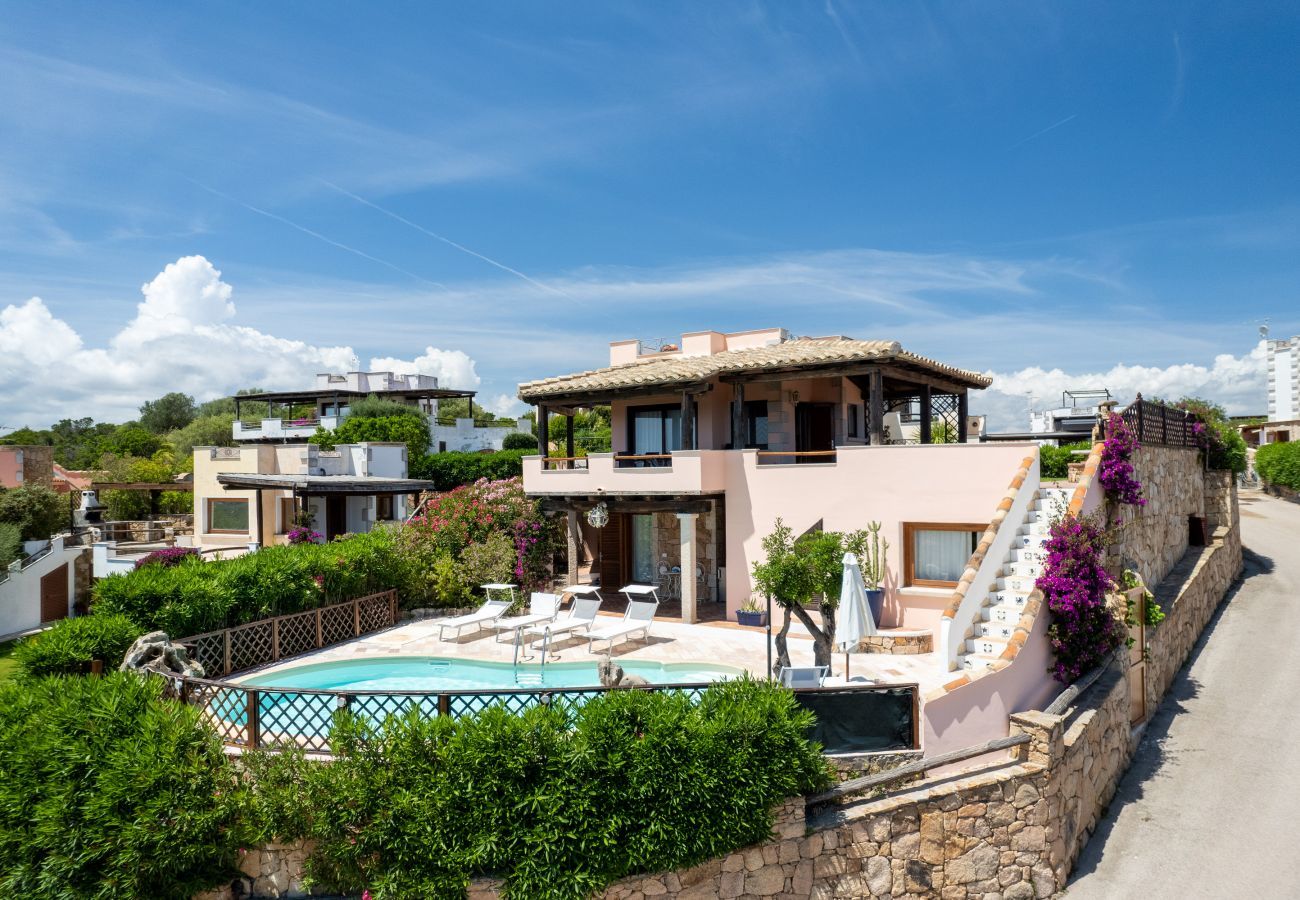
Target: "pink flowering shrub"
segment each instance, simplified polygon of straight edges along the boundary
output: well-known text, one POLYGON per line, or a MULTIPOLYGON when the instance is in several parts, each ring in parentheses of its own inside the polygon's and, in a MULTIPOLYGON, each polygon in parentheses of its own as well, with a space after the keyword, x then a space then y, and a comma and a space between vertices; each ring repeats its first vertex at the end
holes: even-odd
POLYGON ((287 542, 292 545, 311 543, 323 543, 324 539, 323 535, 304 526, 298 526, 287 533, 287 542))
POLYGON ((199 554, 198 549, 191 547, 174 546, 160 549, 152 552, 136 561, 135 565, 136 569, 146 566, 174 567, 191 558, 197 558, 199 554))
POLYGON ((1139 445, 1136 438, 1121 415, 1112 412, 1107 420, 1105 437, 1098 473, 1099 481, 1106 492, 1122 504, 1142 506, 1148 501, 1142 496, 1142 483, 1137 480, 1131 459, 1139 445))
POLYGON ((491 580, 508 579, 519 585, 522 593, 544 588, 551 579, 551 559, 561 537, 557 524, 541 515, 540 505, 524 496, 521 477, 494 481, 482 479, 436 496, 402 531, 400 539, 407 553, 426 560, 431 593, 447 596, 448 601, 478 586, 470 580, 492 576, 491 580), (498 567, 502 547, 509 547, 509 567, 498 567), (448 583, 449 573, 464 579, 463 591, 448 583))
POLYGON ((1050 538, 1044 546, 1047 557, 1043 572, 1036 581, 1036 587, 1043 592, 1052 621, 1047 635, 1056 660, 1051 670, 1056 680, 1068 685, 1097 665, 1111 652, 1128 638, 1124 624, 1107 605, 1106 594, 1114 584, 1103 565, 1105 532, 1095 521, 1068 517, 1052 525, 1050 538))

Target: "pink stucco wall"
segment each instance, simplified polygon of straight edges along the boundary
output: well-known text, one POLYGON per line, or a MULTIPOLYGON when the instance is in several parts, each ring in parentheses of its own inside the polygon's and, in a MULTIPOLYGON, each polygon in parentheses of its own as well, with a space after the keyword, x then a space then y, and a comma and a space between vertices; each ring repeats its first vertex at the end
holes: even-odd
MULTIPOLYGON (((1013 713, 1042 708, 1064 688, 1047 673, 1052 657, 1047 638, 1049 614, 1043 606, 1024 645, 1008 666, 923 703, 923 745, 928 756, 979 744, 1008 734, 1007 717, 1013 713)), ((1095 479, 1089 486, 1084 498, 1083 512, 1087 514, 1100 507, 1105 493, 1095 479)), ((960 768, 972 765, 969 761, 961 763, 960 768)), ((953 672, 952 676, 955 680, 961 673, 953 672)))
POLYGON ((754 451, 726 454, 727 605, 730 613, 750 595, 750 569, 762 557, 761 542, 779 516, 798 534, 821 521, 825 530, 854 530, 878 520, 889 543, 885 625, 905 624, 909 627, 934 627, 951 594, 922 592, 899 594, 904 522, 983 523, 990 521, 1029 444, 913 445, 840 448, 835 465, 758 465, 754 451), (915 604, 916 610, 909 619, 908 609, 915 604))

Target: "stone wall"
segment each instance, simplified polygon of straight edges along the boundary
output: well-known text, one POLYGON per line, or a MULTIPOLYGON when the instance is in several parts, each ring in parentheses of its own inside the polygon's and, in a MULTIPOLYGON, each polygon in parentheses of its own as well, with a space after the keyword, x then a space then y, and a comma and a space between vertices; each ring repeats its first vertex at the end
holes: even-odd
POLYGON ((1239 520, 1238 496, 1235 485, 1236 477, 1233 472, 1212 470, 1204 473, 1205 493, 1205 514, 1208 520, 1208 526, 1212 529, 1223 527, 1234 527, 1239 520))
POLYGON ((1133 463, 1147 502, 1143 507, 1111 505, 1110 521, 1117 526, 1117 540, 1110 550, 1122 564, 1136 568, 1147 585, 1154 585, 1161 581, 1183 554, 1188 545, 1189 515, 1206 516, 1206 488, 1200 455, 1195 449, 1143 446, 1135 454, 1133 463))
POLYGON ((885 630, 863 638, 857 651, 861 653, 877 653, 899 655, 915 655, 933 652, 933 631, 923 631, 885 630))
MULTIPOLYGON (((1214 531, 1210 545, 1205 551, 1188 553, 1153 591, 1155 600, 1166 614, 1166 619, 1158 626, 1147 630, 1146 695, 1147 710, 1153 710, 1167 690, 1215 611, 1225 591, 1242 569, 1242 551, 1239 528, 1234 521, 1233 528, 1221 527, 1214 531)), ((1232 509, 1236 509, 1234 489, 1232 509)))
POLYGON ((312 895, 302 885, 304 863, 312 848, 311 842, 296 841, 289 843, 272 843, 263 847, 240 852, 238 863, 241 876, 227 885, 196 895, 192 900, 242 900, 246 898, 304 898, 312 895))
MULTIPOLYGON (((697 583, 697 602, 717 600, 716 573, 718 562, 718 550, 715 538, 715 509, 709 512, 697 515, 695 521, 696 562, 703 568, 704 580, 697 583)), ((669 567, 679 566, 681 556, 680 521, 675 513, 653 513, 652 517, 653 543, 656 555, 655 568, 665 564, 669 567)))

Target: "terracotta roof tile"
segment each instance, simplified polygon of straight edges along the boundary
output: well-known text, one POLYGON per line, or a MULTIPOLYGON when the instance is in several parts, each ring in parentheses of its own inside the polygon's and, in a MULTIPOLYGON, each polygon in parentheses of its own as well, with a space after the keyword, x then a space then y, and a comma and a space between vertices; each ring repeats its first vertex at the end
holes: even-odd
POLYGON ((699 356, 656 356, 626 364, 527 382, 519 385, 518 395, 521 400, 533 402, 550 397, 661 385, 667 387, 702 382, 719 375, 755 372, 792 366, 814 366, 873 361, 901 363, 917 367, 973 388, 987 388, 991 378, 976 372, 960 369, 905 351, 896 340, 805 339, 790 340, 766 346, 699 356))

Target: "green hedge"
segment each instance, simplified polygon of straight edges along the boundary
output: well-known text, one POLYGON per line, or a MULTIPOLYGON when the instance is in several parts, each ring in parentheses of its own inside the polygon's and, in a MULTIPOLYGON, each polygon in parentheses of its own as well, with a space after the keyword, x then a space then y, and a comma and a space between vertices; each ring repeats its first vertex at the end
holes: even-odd
POLYGON ((21 640, 14 648, 13 657, 23 674, 30 676, 65 674, 86 674, 95 660, 102 662, 106 671, 116 670, 132 643, 146 631, 127 617, 119 614, 99 614, 62 620, 46 631, 21 640))
POLYGON ((6 897, 185 900, 233 875, 241 838, 238 817, 243 806, 238 783, 217 739, 201 723, 196 709, 160 699, 161 679, 114 673, 103 678, 52 678, 16 681, 0 685, 0 894, 6 897))
POLYGON ((536 447, 531 449, 505 450, 490 453, 450 452, 423 455, 413 460, 409 468, 410 477, 433 481, 438 491, 448 491, 462 485, 471 484, 479 479, 498 480, 516 477, 522 475, 522 460, 525 455, 536 455, 536 447))
POLYGON ((1270 484, 1300 490, 1300 443, 1270 443, 1256 450, 1255 465, 1261 479, 1270 484))
POLYGON ((1045 479, 1064 479, 1068 477, 1068 463, 1073 462, 1082 462, 1086 460, 1086 455, 1075 455, 1074 450, 1089 450, 1092 442, 1086 441, 1080 441, 1059 446, 1045 445, 1040 448, 1041 476, 1045 479))
POLYGON ((463 897, 469 880, 482 874, 502 877, 511 898, 584 898, 622 876, 689 866, 770 837, 774 805, 789 797, 822 788, 830 781, 820 750, 804 738, 811 719, 787 692, 765 682, 739 681, 713 686, 695 706, 682 695, 628 691, 612 692, 573 709, 538 707, 518 716, 496 706, 473 718, 423 717, 416 710, 375 730, 350 714, 339 714, 331 741, 344 755, 328 766, 310 764, 298 754, 244 756, 258 788, 248 815, 263 826, 262 840, 308 837, 317 842, 307 868, 315 884, 354 894, 368 888, 376 898, 463 897))
POLYGON ((218 561, 186 560, 174 567, 146 566, 96 582, 92 609, 96 614, 113 613, 122 614, 146 630, 161 629, 173 636, 185 636, 237 625, 271 616, 293 613, 389 589, 397 589, 404 600, 416 589, 408 560, 399 552, 392 532, 383 528, 324 544, 304 544, 268 547, 239 557, 218 561))

